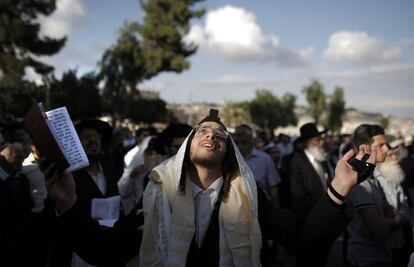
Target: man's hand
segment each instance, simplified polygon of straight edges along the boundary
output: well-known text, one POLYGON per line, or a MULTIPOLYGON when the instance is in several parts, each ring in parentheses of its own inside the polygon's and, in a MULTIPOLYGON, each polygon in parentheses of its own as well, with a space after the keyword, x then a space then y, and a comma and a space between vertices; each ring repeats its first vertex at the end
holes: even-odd
MULTIPOLYGON (((358 182, 358 174, 352 167, 348 162, 354 155, 356 153, 352 150, 349 150, 338 162, 335 171, 335 176, 331 183, 331 185, 335 191, 339 193, 341 196, 345 197, 350 191, 358 182)), ((360 145, 358 153, 356 157, 360 161, 365 154, 371 154, 367 161, 368 163, 375 164, 376 162, 376 155, 379 148, 377 147, 370 147, 367 145, 360 145)), ((341 204, 344 202, 333 195, 330 189, 328 189, 328 194, 337 204, 341 204)))
POLYGON ((68 172, 59 173, 54 164, 52 164, 45 170, 44 174, 46 185, 48 192, 51 197, 56 203, 58 212, 62 213, 69 209, 73 206, 77 199, 76 192, 75 183, 72 174, 68 172))

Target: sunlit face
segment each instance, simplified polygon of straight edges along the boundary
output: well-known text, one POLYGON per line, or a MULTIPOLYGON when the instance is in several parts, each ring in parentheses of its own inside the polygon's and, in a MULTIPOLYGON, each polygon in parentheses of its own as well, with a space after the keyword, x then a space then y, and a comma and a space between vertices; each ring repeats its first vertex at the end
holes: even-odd
POLYGON ((226 139, 228 138, 228 134, 220 124, 213 122, 204 122, 197 127, 193 138, 190 145, 190 159, 193 164, 208 167, 212 167, 217 166, 221 164, 224 158, 227 149, 226 144, 226 139))
POLYGON ((306 146, 309 148, 310 147, 322 147, 324 143, 324 140, 322 136, 318 136, 311 138, 306 142, 306 146))
POLYGON ((79 137, 86 154, 94 156, 100 154, 101 150, 101 137, 97 131, 95 129, 91 128, 88 128, 84 129, 80 132, 79 137))
POLYGON ((377 153, 376 158, 376 162, 380 163, 384 162, 387 156, 389 149, 387 145, 387 142, 384 135, 380 134, 382 135, 377 135, 373 137, 374 142, 373 143, 371 146, 376 146, 380 147, 380 151, 378 152, 377 153))

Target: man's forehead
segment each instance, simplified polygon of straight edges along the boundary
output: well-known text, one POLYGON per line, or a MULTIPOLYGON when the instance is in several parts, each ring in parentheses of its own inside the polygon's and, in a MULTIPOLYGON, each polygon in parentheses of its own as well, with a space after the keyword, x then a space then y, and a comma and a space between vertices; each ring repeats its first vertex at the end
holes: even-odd
POLYGON ((208 122, 204 122, 199 125, 202 126, 218 129, 224 129, 222 125, 218 123, 211 121, 206 121, 208 122))
POLYGON ((379 134, 381 135, 377 135, 373 136, 374 144, 375 145, 385 144, 386 142, 385 135, 379 134))

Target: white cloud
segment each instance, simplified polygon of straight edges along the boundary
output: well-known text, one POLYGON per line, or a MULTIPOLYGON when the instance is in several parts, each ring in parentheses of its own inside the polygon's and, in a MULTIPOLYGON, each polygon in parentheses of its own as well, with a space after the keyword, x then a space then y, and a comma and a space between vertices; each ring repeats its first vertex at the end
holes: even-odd
POLYGON ((253 76, 239 75, 235 74, 237 75, 227 75, 213 79, 207 80, 204 81, 205 84, 210 85, 229 86, 240 85, 247 86, 245 85, 250 85, 250 86, 259 84, 261 81, 257 78, 253 76))
POLYGON ((186 42, 191 41, 197 44, 203 49, 205 49, 212 54, 230 61, 238 62, 243 61, 254 61, 262 63, 273 63, 285 67, 293 67, 306 65, 314 49, 309 48, 298 50, 289 49, 281 46, 281 42, 279 37, 271 34, 267 35, 263 32, 259 24, 257 23, 255 15, 241 8, 229 5, 217 9, 209 11, 206 16, 205 24, 203 27, 199 25, 194 25, 186 38, 186 42))
POLYGON ((24 78, 27 80, 32 81, 36 84, 39 85, 43 84, 42 76, 35 72, 35 70, 31 67, 26 67, 25 70, 25 74, 24 78))
POLYGON ((360 32, 340 31, 332 34, 329 39, 329 47, 325 50, 324 55, 327 59, 338 61, 346 61, 354 63, 366 63, 383 62, 396 61, 400 60, 401 56, 400 48, 397 46, 393 47, 389 47, 385 45, 383 40, 370 36, 364 32, 360 32))
POLYGON ((85 22, 86 18, 86 12, 81 0, 57 0, 56 5, 56 10, 49 17, 40 17, 41 27, 41 35, 57 38, 63 37, 67 35, 75 28, 81 26, 85 22))

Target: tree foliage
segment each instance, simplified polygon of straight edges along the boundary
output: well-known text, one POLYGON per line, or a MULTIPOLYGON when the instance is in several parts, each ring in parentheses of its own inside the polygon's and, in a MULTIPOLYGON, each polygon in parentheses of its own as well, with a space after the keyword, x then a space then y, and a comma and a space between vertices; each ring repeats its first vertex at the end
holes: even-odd
POLYGON ((127 114, 129 118, 133 121, 137 123, 144 123, 149 124, 155 121, 160 122, 167 122, 168 119, 172 117, 172 116, 169 112, 166 107, 166 102, 161 99, 149 99, 137 98, 132 101, 128 114, 127 114))
POLYGON ((102 102, 98 87, 99 79, 92 73, 86 74, 79 78, 77 76, 76 70, 69 70, 62 75, 62 79, 60 80, 53 79, 49 84, 48 93, 48 99, 47 104, 49 109, 66 106, 70 114, 72 120, 78 120, 84 118, 91 118, 99 116, 102 114, 103 108, 102 102))
POLYGON ((45 36, 40 36, 40 25, 38 19, 40 15, 46 16, 51 14, 55 9, 55 0, 1 0, 0 3, 0 108, 0 119, 7 120, 23 116, 34 102, 44 100, 44 86, 38 87, 35 83, 24 80, 26 68, 31 67, 38 74, 46 77, 54 68, 38 60, 39 56, 53 55, 59 51, 65 43, 65 38, 59 39, 55 39, 45 36))
POLYGON ((256 96, 249 104, 249 109, 250 115, 254 123, 266 131, 268 130, 272 135, 275 128, 291 125, 297 125, 297 118, 294 112, 296 98, 293 94, 286 93, 280 98, 274 95, 268 90, 263 89, 256 91, 256 96))
POLYGON ((179 73, 189 68, 190 65, 187 58, 196 52, 197 46, 183 42, 183 37, 190 31, 190 20, 194 18, 200 18, 204 13, 204 9, 192 9, 193 6, 202 0, 140 0, 141 5, 146 14, 143 25, 139 28, 139 32, 142 37, 142 42, 144 50, 145 64, 147 72, 146 79, 153 77, 162 71, 171 71, 179 73))
POLYGON ((331 133, 337 133, 339 134, 343 124, 344 117, 346 113, 345 103, 344 96, 344 92, 342 88, 340 87, 336 87, 332 96, 330 96, 327 111, 328 109, 328 113, 327 120, 325 126, 327 128, 333 132, 331 133))
POLYGON ((58 52, 63 46, 66 39, 55 39, 48 37, 42 37, 39 35, 40 27, 38 20, 39 15, 50 15, 55 9, 55 0, 2 0, 0 3, 1 16, 0 17, 0 69, 3 75, 18 80, 24 76, 26 67, 32 67, 38 74, 45 75, 52 71, 53 67, 39 61, 38 56, 52 55, 58 52))
POLYGON ((310 115, 314 120, 315 124, 318 125, 320 121, 320 118, 323 112, 326 111, 327 104, 326 103, 326 98, 323 87, 322 86, 319 82, 315 80, 309 85, 304 87, 302 91, 305 95, 306 99, 308 103, 308 107, 307 109, 310 115))
POLYGON ((224 106, 221 112, 221 116, 225 125, 228 125, 232 127, 241 124, 252 121, 251 120, 249 110, 249 102, 227 102, 224 106))
POLYGON ((6 79, 4 76, 0 81, 0 121, 8 121, 23 117, 29 109, 33 103, 44 100, 45 98, 43 87, 38 87, 33 82, 22 80, 6 79))
POLYGON ((389 126, 390 122, 390 121, 389 117, 385 116, 382 116, 379 121, 379 125, 385 130, 387 130, 389 126))
MULTIPOLYGON (((200 17, 204 14, 204 9, 193 9, 193 5, 201 0, 149 0, 140 2, 145 15, 143 24, 132 22, 125 24, 121 29, 117 42, 105 52, 100 63, 100 77, 103 82, 103 95, 106 106, 111 108, 115 117, 122 119, 129 115, 131 110, 136 110, 134 101, 140 96, 136 86, 145 79, 149 79, 164 71, 171 71, 179 73, 189 68, 188 57, 196 52, 196 45, 183 42, 183 37, 189 32, 191 19, 200 17)), ((132 114, 134 117, 141 116, 132 114)))

